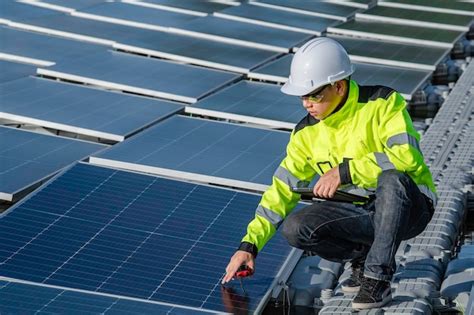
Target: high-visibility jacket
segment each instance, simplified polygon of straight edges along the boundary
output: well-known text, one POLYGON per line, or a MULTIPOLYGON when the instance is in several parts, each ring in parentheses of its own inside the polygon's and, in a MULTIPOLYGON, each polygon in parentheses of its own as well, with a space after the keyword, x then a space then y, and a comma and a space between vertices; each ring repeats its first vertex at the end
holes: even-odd
POLYGON ((287 148, 287 154, 274 174, 271 185, 263 195, 254 219, 249 223, 246 234, 242 240, 240 248, 256 255, 273 235, 278 227, 300 200, 300 195, 291 191, 290 186, 304 187, 308 185, 315 176, 320 176, 332 168, 339 166, 341 182, 345 188, 349 184, 365 190, 374 190, 377 185, 377 179, 383 170, 396 169, 405 173, 418 185, 420 191, 436 203, 436 192, 430 171, 426 165, 419 144, 420 136, 413 126, 411 119, 406 109, 406 103, 403 97, 393 89, 381 86, 358 86, 355 81, 350 81, 348 95, 345 103, 329 116, 320 121, 308 115, 293 129, 287 148))

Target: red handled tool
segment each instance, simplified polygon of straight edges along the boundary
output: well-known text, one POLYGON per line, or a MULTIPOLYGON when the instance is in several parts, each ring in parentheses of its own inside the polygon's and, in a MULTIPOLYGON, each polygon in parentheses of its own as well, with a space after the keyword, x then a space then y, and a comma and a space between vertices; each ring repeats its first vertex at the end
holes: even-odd
POLYGON ((253 269, 252 269, 246 265, 241 265, 238 269, 235 275, 239 280, 240 282, 241 288, 244 294, 247 294, 244 288, 242 278, 248 277, 252 275, 253 273, 253 269))

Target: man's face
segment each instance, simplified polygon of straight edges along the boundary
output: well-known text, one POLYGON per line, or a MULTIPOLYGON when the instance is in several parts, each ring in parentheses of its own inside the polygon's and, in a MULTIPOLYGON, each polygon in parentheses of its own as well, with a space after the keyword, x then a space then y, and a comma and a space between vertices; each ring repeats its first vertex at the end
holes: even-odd
POLYGON ((344 84, 341 80, 332 85, 327 85, 315 92, 310 95, 301 97, 303 105, 310 115, 318 120, 322 120, 331 114, 341 101, 344 95, 344 84))

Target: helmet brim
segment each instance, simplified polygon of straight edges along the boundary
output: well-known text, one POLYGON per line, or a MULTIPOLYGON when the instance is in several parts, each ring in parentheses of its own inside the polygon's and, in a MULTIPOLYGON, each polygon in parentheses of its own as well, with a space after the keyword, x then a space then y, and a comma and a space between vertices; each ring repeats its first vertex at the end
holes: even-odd
POLYGON ((299 96, 303 96, 308 94, 314 90, 314 88, 310 87, 304 87, 293 85, 288 81, 280 88, 281 92, 288 95, 299 96))

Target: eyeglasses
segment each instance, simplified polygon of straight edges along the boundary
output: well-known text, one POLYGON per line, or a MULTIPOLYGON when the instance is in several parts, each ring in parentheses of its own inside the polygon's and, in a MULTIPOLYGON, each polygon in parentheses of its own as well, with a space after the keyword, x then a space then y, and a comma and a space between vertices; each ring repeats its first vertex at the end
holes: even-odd
POLYGON ((304 95, 305 96, 300 96, 300 98, 302 101, 306 101, 306 100, 311 102, 318 103, 322 101, 324 97, 324 94, 321 93, 331 84, 327 84, 318 89, 310 94, 304 95))

